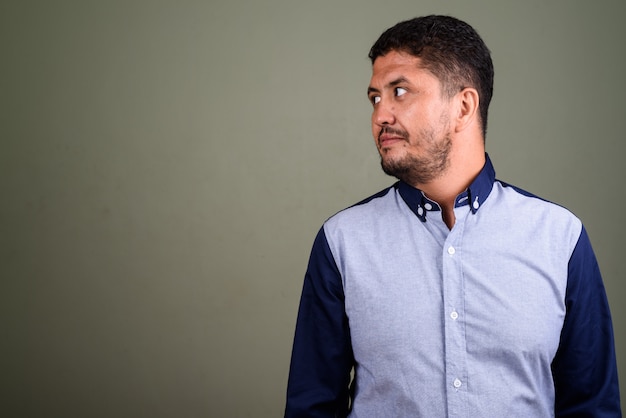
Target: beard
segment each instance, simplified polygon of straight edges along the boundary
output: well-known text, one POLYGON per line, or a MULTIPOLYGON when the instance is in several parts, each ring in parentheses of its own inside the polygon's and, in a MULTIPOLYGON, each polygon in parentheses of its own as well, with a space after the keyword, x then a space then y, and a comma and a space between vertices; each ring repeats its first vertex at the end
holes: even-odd
POLYGON ((410 185, 426 184, 441 176, 447 169, 449 165, 449 155, 451 150, 452 142, 449 132, 439 139, 435 139, 435 133, 431 131, 429 132, 422 132, 420 146, 423 150, 423 155, 416 155, 409 152, 402 156, 397 158, 385 157, 385 151, 380 149, 381 161, 381 167, 386 174, 397 178, 410 185))

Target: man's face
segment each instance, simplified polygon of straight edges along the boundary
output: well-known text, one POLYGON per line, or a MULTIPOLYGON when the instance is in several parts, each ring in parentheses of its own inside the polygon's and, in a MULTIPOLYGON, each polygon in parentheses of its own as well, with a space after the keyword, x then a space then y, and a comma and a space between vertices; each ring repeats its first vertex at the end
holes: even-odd
POLYGON ((376 145, 380 154, 382 167, 385 172, 415 186, 428 183, 442 175, 448 167, 451 144, 449 115, 451 102, 444 97, 440 81, 427 70, 420 67, 420 58, 401 52, 392 51, 375 59, 368 95, 373 106, 372 121, 372 130, 376 145))

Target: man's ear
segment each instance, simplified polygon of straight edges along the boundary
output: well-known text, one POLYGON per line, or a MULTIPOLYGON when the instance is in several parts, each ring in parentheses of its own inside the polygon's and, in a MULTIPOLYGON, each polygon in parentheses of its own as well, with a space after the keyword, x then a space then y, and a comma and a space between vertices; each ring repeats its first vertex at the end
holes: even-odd
POLYGON ((473 88, 467 87, 457 94, 455 98, 458 104, 456 118, 455 117, 456 125, 456 131, 459 132, 465 129, 472 124, 478 123, 479 115, 479 96, 477 90, 473 88))

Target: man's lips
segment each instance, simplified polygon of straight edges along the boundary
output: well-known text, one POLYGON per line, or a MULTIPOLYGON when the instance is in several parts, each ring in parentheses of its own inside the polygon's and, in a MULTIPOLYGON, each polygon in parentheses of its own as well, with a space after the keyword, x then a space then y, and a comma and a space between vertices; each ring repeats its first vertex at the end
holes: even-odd
POLYGON ((396 143, 405 141, 406 140, 403 136, 395 134, 385 133, 381 133, 378 138, 378 143, 380 148, 382 148, 390 146, 396 143))
POLYGON ((407 141, 408 133, 401 129, 396 128, 388 126, 383 126, 380 131, 378 137, 378 145, 380 149, 386 148, 391 146, 397 143, 407 141))

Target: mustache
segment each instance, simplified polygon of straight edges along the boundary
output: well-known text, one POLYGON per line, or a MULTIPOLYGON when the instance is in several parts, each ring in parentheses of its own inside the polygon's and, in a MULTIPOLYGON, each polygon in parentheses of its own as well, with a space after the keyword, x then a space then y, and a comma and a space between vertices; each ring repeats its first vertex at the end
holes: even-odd
POLYGON ((400 129, 395 128, 388 126, 383 126, 380 131, 377 137, 377 138, 380 143, 381 137, 384 134, 388 134, 401 137, 406 140, 406 138, 407 140, 409 135, 407 131, 400 129))

